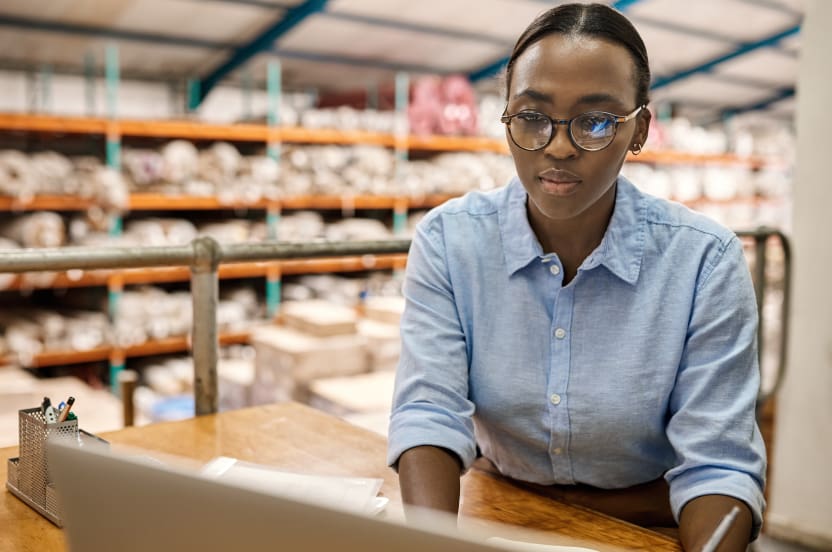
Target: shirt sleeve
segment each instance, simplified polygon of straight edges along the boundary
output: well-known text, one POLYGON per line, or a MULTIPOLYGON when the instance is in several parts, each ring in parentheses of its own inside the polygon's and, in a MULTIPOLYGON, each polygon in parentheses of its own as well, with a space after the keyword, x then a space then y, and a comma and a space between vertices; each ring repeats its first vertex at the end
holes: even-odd
POLYGON ((397 372, 388 437, 388 465, 396 468, 400 454, 415 446, 430 445, 444 448, 458 455, 466 471, 476 458, 476 448, 472 417, 475 405, 468 399, 468 360, 466 340, 459 316, 445 256, 445 251, 439 215, 429 215, 417 228, 409 253, 404 288, 405 308, 401 321, 402 350, 397 372))
POLYGON ((683 506, 693 498, 713 494, 731 496, 747 504, 753 515, 753 539, 759 534, 765 502, 763 495, 766 464, 765 447, 756 422, 755 409, 760 380, 757 352, 757 310, 753 287, 739 240, 733 236, 724 246, 710 266, 706 265, 697 288, 685 347, 671 399, 667 435, 677 455, 677 464, 665 475, 670 487, 671 506, 677 522, 683 506))

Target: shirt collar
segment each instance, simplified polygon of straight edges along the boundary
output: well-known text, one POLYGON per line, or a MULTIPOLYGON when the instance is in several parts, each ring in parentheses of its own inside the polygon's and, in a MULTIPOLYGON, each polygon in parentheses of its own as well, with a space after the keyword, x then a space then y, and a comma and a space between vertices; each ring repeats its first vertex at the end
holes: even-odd
MULTIPOLYGON (((623 281, 633 284, 637 281, 642 261, 646 231, 646 203, 645 198, 638 189, 623 176, 619 176, 617 181, 616 202, 612 217, 601 243, 587 258, 579 270, 590 270, 600 265, 604 266, 623 281)), ((500 226, 505 261, 509 276, 528 265, 534 260, 543 256, 543 250, 529 223, 526 209, 527 195, 519 179, 515 177, 508 185, 507 200, 499 210, 500 226)))

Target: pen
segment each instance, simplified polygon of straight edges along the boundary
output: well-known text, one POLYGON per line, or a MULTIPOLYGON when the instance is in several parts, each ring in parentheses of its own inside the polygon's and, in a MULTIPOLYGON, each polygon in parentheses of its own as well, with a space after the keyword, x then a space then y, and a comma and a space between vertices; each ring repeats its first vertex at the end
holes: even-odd
POLYGON ((58 419, 59 423, 65 421, 75 401, 74 397, 70 396, 66 401, 66 405, 60 412, 58 419))
POLYGON ((740 511, 739 507, 734 506, 729 513, 725 515, 701 550, 701 552, 715 552, 715 551, 727 533, 740 511))

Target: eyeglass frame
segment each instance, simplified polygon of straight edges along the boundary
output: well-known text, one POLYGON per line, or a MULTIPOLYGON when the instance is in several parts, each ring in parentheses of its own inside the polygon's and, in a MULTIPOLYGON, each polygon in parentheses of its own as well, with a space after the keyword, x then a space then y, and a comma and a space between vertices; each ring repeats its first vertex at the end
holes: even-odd
POLYGON ((513 143, 519 148, 525 151, 539 151, 545 149, 550 144, 554 137, 558 126, 566 126, 568 135, 572 144, 580 150, 589 152, 602 151, 611 145, 614 140, 617 133, 618 125, 628 122, 636 117, 647 106, 642 104, 629 114, 623 116, 603 111, 590 111, 579 114, 569 119, 556 119, 549 116, 542 112, 530 110, 520 111, 511 115, 507 115, 507 106, 499 120, 507 126, 509 135, 513 143), (575 139, 572 133, 572 124, 575 119, 593 113, 599 113, 613 117, 614 128, 612 137, 608 143, 599 149, 588 149, 578 144, 575 139), (550 121, 550 135, 547 141, 540 147, 533 149, 529 149, 519 145, 515 140, 511 131, 510 123, 512 119, 522 114, 527 114, 532 113, 542 116, 550 121))

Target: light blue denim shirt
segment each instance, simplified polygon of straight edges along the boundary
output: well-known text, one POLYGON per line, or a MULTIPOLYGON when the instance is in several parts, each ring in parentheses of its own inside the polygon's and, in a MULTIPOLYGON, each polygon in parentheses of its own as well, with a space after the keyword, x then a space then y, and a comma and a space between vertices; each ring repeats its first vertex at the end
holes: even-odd
POLYGON ((410 252, 404 289, 406 305, 401 324, 402 348, 389 430, 388 463, 394 467, 401 453, 417 445, 435 445, 457 453, 466 470, 474 461, 477 447, 506 476, 545 485, 582 483, 602 488, 622 488, 665 476, 675 517, 689 500, 707 494, 728 495, 748 503, 758 529, 764 504, 765 448, 754 417, 759 383, 756 336, 757 314, 752 284, 740 242, 732 232, 685 207, 644 194, 622 176, 618 178, 614 213, 600 245, 585 260, 570 284, 563 286, 563 268, 556 254, 545 255, 527 219, 525 190, 516 178, 507 186, 489 193, 472 192, 432 210, 419 224, 410 252))

